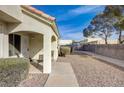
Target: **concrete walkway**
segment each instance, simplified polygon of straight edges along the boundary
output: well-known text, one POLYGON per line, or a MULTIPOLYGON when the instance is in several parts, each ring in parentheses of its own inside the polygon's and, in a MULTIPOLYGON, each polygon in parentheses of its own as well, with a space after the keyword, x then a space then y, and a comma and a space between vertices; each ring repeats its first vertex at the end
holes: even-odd
POLYGON ((65 63, 61 62, 63 63, 56 62, 51 65, 53 65, 52 68, 52 72, 49 77, 45 85, 45 87, 77 87, 80 85, 78 85, 76 77, 73 71, 72 67, 70 63, 65 63))
POLYGON ((124 60, 121 60, 108 57, 96 54, 91 52, 81 51, 76 51, 74 52, 78 52, 89 55, 93 57, 107 62, 120 67, 123 68, 124 68, 124 60))

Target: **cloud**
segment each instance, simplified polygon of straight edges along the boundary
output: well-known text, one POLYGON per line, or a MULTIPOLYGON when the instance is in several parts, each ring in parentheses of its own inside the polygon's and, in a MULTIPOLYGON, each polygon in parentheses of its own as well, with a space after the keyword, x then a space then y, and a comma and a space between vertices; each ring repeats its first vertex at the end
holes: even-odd
POLYGON ((80 32, 89 25, 90 21, 91 20, 87 20, 87 22, 80 24, 77 26, 74 24, 67 24, 59 25, 58 27, 60 31, 60 32, 65 33, 69 33, 73 32, 71 33, 76 32, 80 32))
POLYGON ((63 33, 69 33, 78 32, 82 29, 82 25, 77 27, 76 27, 72 25, 62 25, 64 26, 59 26, 59 30, 63 33))
POLYGON ((79 7, 68 12, 71 14, 72 14, 76 16, 82 14, 91 13, 99 11, 97 10, 99 9, 103 6, 83 6, 79 7))
POLYGON ((104 8, 104 6, 96 5, 98 6, 92 5, 88 5, 86 6, 80 6, 74 9, 72 9, 62 15, 61 15, 57 17, 57 21, 64 21, 69 20, 73 18, 83 14, 94 13, 101 12, 104 8))
POLYGON ((62 37, 64 38, 62 39, 68 39, 75 40, 79 40, 83 39, 83 35, 82 32, 76 32, 74 33, 68 33, 62 37))
POLYGON ((89 21, 84 24, 81 24, 78 26, 73 25, 75 24, 64 25, 60 25, 59 28, 60 34, 63 39, 70 39, 75 40, 79 40, 83 39, 83 33, 82 32, 84 28, 88 26, 89 22, 89 21))
POLYGON ((61 15, 57 18, 57 21, 61 23, 62 24, 58 26, 60 33, 62 39, 67 39, 78 40, 82 40, 83 38, 83 34, 82 32, 85 27, 87 27, 92 19, 93 18, 86 19, 88 20, 81 22, 83 23, 78 23, 78 26, 76 22, 76 20, 74 23, 72 19, 76 17, 78 21, 79 20, 81 19, 78 19, 78 16, 81 15, 83 16, 83 14, 87 14, 84 16, 88 15, 100 13, 102 10, 103 12, 104 6, 93 6, 89 5, 91 6, 79 6, 76 8, 69 10, 65 13, 61 15), (65 22, 67 21, 72 21, 72 24, 71 22, 68 24, 65 22), (62 21, 66 21, 64 22, 62 21))
POLYGON ((64 26, 60 26, 59 29, 62 39, 66 39, 77 40, 81 39, 82 37, 81 28, 83 28, 81 26, 77 27, 75 27, 72 25, 62 25, 64 26), (80 37, 79 35, 80 35, 81 35, 80 37), (81 34, 79 34, 79 33, 80 33, 81 34))

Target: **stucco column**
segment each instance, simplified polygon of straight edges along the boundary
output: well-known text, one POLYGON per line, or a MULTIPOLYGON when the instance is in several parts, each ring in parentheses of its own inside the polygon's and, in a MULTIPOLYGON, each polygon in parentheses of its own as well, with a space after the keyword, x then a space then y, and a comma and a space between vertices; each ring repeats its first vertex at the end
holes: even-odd
POLYGON ((0 33, 0 58, 3 58, 3 33, 0 33))
POLYGON ((43 57, 43 73, 51 73, 51 35, 49 34, 45 35, 44 34, 43 43, 44 52, 43 57))
POLYGON ((9 37, 7 33, 5 33, 3 37, 3 52, 4 58, 8 58, 9 56, 9 42, 7 41, 9 41, 8 37, 9 37))
POLYGON ((10 55, 8 55, 9 53, 7 52, 9 52, 8 48, 9 49, 8 39, 8 35, 0 34, 0 58, 6 58, 10 55))
POLYGON ((56 40, 54 43, 54 61, 56 61, 58 57, 58 47, 57 49, 58 45, 56 40))
POLYGON ((0 58, 7 58, 9 53, 8 54, 9 50, 7 49, 9 49, 8 36, 8 34, 5 27, 4 28, 5 25, 1 23, 0 26, 0 58))

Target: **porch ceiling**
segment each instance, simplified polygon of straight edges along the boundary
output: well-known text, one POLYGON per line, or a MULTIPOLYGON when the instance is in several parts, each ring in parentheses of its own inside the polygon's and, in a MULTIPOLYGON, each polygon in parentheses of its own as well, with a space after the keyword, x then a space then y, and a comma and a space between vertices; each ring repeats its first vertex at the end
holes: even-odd
POLYGON ((29 36, 36 35, 43 35, 43 34, 35 32, 29 31, 21 31, 12 33, 9 34, 13 34, 16 33, 14 34, 26 35, 31 35, 29 36))

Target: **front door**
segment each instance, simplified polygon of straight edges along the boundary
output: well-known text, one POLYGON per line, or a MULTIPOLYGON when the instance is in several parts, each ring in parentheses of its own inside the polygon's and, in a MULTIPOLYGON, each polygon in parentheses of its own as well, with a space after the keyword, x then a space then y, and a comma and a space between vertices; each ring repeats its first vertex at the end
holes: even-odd
POLYGON ((21 51, 22 55, 26 58, 29 58, 29 37, 27 36, 21 36, 21 51))

